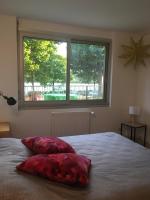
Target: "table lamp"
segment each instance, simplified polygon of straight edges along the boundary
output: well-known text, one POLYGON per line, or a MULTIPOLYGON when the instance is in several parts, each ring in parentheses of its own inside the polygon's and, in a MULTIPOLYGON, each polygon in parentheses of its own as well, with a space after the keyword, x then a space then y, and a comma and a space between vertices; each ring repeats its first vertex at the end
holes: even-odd
POLYGON ((136 123, 137 121, 137 117, 140 113, 140 108, 137 106, 129 106, 129 110, 130 120, 131 123, 136 123))
POLYGON ((0 96, 2 96, 6 101, 7 99, 7 104, 11 106, 15 105, 17 102, 13 97, 9 97, 2 94, 4 93, 1 91, 0 92, 0 96))

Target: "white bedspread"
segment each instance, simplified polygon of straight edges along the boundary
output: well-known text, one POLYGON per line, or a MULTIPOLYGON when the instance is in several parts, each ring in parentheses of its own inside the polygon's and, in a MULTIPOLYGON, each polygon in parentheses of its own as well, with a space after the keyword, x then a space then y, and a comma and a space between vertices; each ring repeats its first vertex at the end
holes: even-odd
POLYGON ((51 182, 43 178, 33 176, 23 173, 19 173, 15 170, 15 166, 31 154, 18 139, 0 139, 0 200, 150 200, 150 150, 119 135, 114 133, 99 133, 97 134, 65 137, 61 138, 72 144, 79 154, 87 155, 92 161, 92 165, 90 177, 90 185, 86 188, 75 188, 51 182))

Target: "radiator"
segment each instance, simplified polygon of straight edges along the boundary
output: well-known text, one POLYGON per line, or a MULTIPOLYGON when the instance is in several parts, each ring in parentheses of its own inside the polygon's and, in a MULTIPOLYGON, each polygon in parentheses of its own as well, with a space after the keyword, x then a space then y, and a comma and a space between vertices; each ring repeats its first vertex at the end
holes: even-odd
POLYGON ((87 112, 52 112, 51 121, 51 135, 60 136, 67 136, 72 135, 87 134, 92 133, 93 124, 94 112, 89 112, 85 111, 87 112))

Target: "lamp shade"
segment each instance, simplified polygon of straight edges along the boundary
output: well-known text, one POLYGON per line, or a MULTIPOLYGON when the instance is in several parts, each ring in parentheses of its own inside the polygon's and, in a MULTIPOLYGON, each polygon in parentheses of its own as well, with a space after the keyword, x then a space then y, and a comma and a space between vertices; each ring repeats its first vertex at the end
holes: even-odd
POLYGON ((140 113, 140 108, 137 106, 129 106, 129 115, 139 115, 140 113))

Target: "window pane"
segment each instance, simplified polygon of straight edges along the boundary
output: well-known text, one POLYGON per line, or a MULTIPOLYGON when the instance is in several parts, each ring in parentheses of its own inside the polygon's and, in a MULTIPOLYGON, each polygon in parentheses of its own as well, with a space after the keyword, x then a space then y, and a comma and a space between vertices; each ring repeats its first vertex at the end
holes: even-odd
POLYGON ((23 39, 24 55, 24 100, 27 101, 45 101, 62 100, 66 100, 66 82, 67 48, 67 43, 58 41, 41 39, 34 38, 28 37, 24 37, 23 39))
POLYGON ((105 61, 106 47, 103 45, 88 44, 82 43, 71 43, 71 60, 70 75, 71 79, 70 84, 70 98, 74 97, 74 100, 86 100, 103 99, 104 95, 104 81, 105 65, 105 61))

